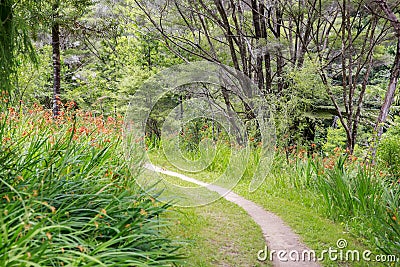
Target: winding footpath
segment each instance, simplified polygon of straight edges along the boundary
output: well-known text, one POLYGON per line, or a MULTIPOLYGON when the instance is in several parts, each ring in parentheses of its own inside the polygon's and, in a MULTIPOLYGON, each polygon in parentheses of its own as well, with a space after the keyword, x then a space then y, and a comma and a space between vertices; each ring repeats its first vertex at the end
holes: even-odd
MULTIPOLYGON (((310 251, 310 249, 300 241, 300 237, 292 231, 290 227, 285 224, 283 220, 276 215, 263 209, 262 207, 252 202, 229 190, 216 185, 212 185, 178 173, 160 168, 151 164, 146 164, 145 168, 152 171, 179 178, 179 179, 199 185, 207 188, 208 190, 216 192, 227 200, 243 208, 260 227, 269 250, 267 257, 268 260, 272 252, 272 261, 274 266, 288 266, 293 267, 300 266, 315 267, 321 265, 313 259, 308 261, 308 253, 304 260, 293 261, 289 258, 297 258, 298 255, 303 256, 303 251, 310 251), (280 253, 281 257, 286 260, 279 260, 278 255, 280 253)), ((266 256, 264 251, 262 256, 266 256)))

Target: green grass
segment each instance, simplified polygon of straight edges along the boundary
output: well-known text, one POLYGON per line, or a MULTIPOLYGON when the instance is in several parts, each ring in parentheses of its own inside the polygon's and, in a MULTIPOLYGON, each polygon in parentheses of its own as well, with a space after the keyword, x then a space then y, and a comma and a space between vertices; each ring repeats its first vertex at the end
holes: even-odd
POLYGON ((176 208, 177 214, 170 218, 176 224, 170 230, 170 237, 173 239, 185 239, 189 242, 181 252, 187 257, 184 261, 181 266, 266 266, 266 263, 259 262, 257 259, 257 253, 260 249, 264 249, 265 243, 260 228, 252 220, 245 211, 233 204, 223 199, 220 199, 208 205, 189 208, 176 208))
MULTIPOLYGON (((323 193, 316 191, 311 177, 303 177, 309 175, 310 172, 308 166, 294 166, 295 170, 293 171, 293 166, 285 166, 284 164, 275 162, 274 168, 263 184, 254 192, 250 193, 248 189, 250 184, 252 174, 252 170, 247 170, 245 176, 234 189, 233 191, 273 212, 279 216, 297 233, 301 236, 303 242, 318 253, 330 247, 335 248, 337 240, 343 238, 347 240, 349 246, 345 249, 356 249, 360 251, 369 250, 376 254, 382 253, 366 236, 358 235, 366 225, 359 225, 358 231, 355 231, 353 223, 340 222, 328 218, 328 215, 323 193)), ((153 151, 150 153, 152 162, 170 170, 185 174, 196 179, 207 182, 211 182, 215 181, 221 172, 208 170, 196 173, 186 173, 178 170, 163 157, 161 151, 153 151)), ((342 264, 348 264, 352 266, 373 266, 382 264, 367 262, 353 262, 342 263, 325 261, 323 265, 330 266, 335 266, 342 264)), ((369 192, 357 192, 364 196, 369 192)), ((364 230, 372 231, 371 227, 364 230)), ((359 191, 363 189, 358 186, 359 191)))
POLYGON ((184 254, 189 257, 183 262, 182 266, 253 266, 266 266, 266 263, 259 262, 257 259, 257 252, 265 247, 265 245, 260 228, 252 220, 245 211, 233 204, 223 199, 221 199, 208 205, 192 208, 179 208, 180 216, 174 216, 175 226, 170 228, 171 238, 183 238, 189 240, 189 244, 184 248, 184 254))
MULTIPOLYGON (((173 200, 174 204, 183 205, 191 205, 196 207, 175 207, 173 212, 168 214, 168 221, 174 223, 169 227, 171 239, 185 240, 189 242, 180 252, 187 257, 181 265, 182 266, 268 266, 268 262, 261 262, 257 260, 257 252, 265 247, 265 242, 260 228, 243 209, 232 203, 222 198, 216 193, 204 188, 194 194, 187 192, 187 187, 199 187, 196 185, 182 180, 178 178, 148 171, 145 171, 142 175, 146 177, 151 177, 154 181, 161 178, 176 185, 184 187, 181 193, 174 191, 164 190, 159 199, 173 200), (186 193, 190 199, 181 199, 186 193), (209 201, 213 199, 219 199, 215 201, 209 201), (179 199, 173 197, 178 195, 179 199)), ((165 185, 159 185, 161 190, 165 185)))

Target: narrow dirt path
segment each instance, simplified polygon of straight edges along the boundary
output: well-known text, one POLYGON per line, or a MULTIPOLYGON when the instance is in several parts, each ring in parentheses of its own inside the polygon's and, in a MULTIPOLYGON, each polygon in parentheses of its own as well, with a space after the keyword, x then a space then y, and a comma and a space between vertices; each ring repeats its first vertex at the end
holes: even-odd
POLYGON ((279 217, 272 213, 265 210, 261 207, 253 202, 248 200, 229 190, 218 186, 212 185, 178 173, 166 170, 150 164, 146 164, 145 168, 149 170, 161 173, 181 179, 204 187, 219 194, 227 200, 239 206, 245 210, 261 228, 263 234, 269 250, 267 257, 269 259, 271 253, 275 251, 272 258, 274 266, 288 266, 292 267, 301 266, 305 266, 309 267, 320 266, 313 258, 310 262, 308 254, 304 258, 304 260, 296 261, 291 260, 298 257, 303 258, 303 251, 310 251, 300 240, 299 236, 292 231, 279 217), (281 261, 277 255, 280 253, 281 261))

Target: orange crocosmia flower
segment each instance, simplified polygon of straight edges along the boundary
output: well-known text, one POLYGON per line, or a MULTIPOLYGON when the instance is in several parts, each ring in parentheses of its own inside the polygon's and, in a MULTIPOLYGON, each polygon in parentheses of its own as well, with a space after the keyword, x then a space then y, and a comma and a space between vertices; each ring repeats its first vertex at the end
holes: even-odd
POLYGON ((114 123, 115 121, 116 120, 112 117, 110 115, 107 119, 107 122, 110 123, 114 123))
POLYGON ((50 206, 50 208, 53 214, 54 213, 56 212, 56 208, 54 206, 50 206))
POLYGON ((49 240, 53 239, 52 238, 52 236, 50 232, 47 232, 46 235, 49 240))
POLYGON ((147 213, 144 209, 141 209, 140 212, 140 214, 144 216, 148 214, 147 213))
POLYGON ((9 199, 8 195, 6 195, 2 197, 8 201, 6 202, 10 202, 10 197, 9 199))
POLYGON ((87 135, 88 134, 90 133, 89 129, 84 126, 81 126, 78 130, 79 133, 83 133, 87 135))

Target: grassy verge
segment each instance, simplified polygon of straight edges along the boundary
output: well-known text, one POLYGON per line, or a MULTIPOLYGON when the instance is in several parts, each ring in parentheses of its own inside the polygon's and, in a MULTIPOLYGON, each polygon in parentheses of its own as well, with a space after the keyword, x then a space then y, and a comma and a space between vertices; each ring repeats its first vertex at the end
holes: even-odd
MULTIPOLYGON (((250 193, 248 189, 251 175, 248 172, 245 176, 234 189, 235 192, 273 212, 278 215, 297 233, 301 236, 303 242, 316 251, 317 255, 330 247, 337 248, 337 239, 346 239, 348 246, 344 249, 349 250, 357 250, 361 253, 365 250, 371 250, 375 255, 379 253, 376 247, 371 245, 364 237, 355 235, 352 231, 352 226, 342 223, 336 223, 326 217, 323 196, 310 189, 295 187, 293 184, 294 177, 290 177, 290 171, 281 168, 279 172, 273 170, 271 174, 261 186, 254 192, 250 193)), ((351 266, 382 266, 382 263, 378 263, 361 261, 326 261, 322 264, 329 266, 346 265, 351 266)), ((213 171, 207 170, 202 172, 185 174, 201 181, 210 182, 215 181, 219 174, 219 171, 213 171)), ((152 151, 151 158, 154 163, 173 171, 185 173, 178 170, 163 157, 161 151, 152 151)), ((293 172, 292 175, 299 175, 298 172, 293 172)))
POLYGON ((184 253, 188 258, 183 262, 182 266, 204 267, 209 266, 267 266, 267 264, 257 261, 257 253, 260 249, 264 249, 265 244, 260 229, 244 211, 235 205, 223 199, 221 199, 211 204, 194 208, 178 208, 179 215, 169 219, 175 222, 175 226, 170 227, 170 237, 174 239, 178 239, 182 238, 188 240, 189 244, 184 248, 184 253))

